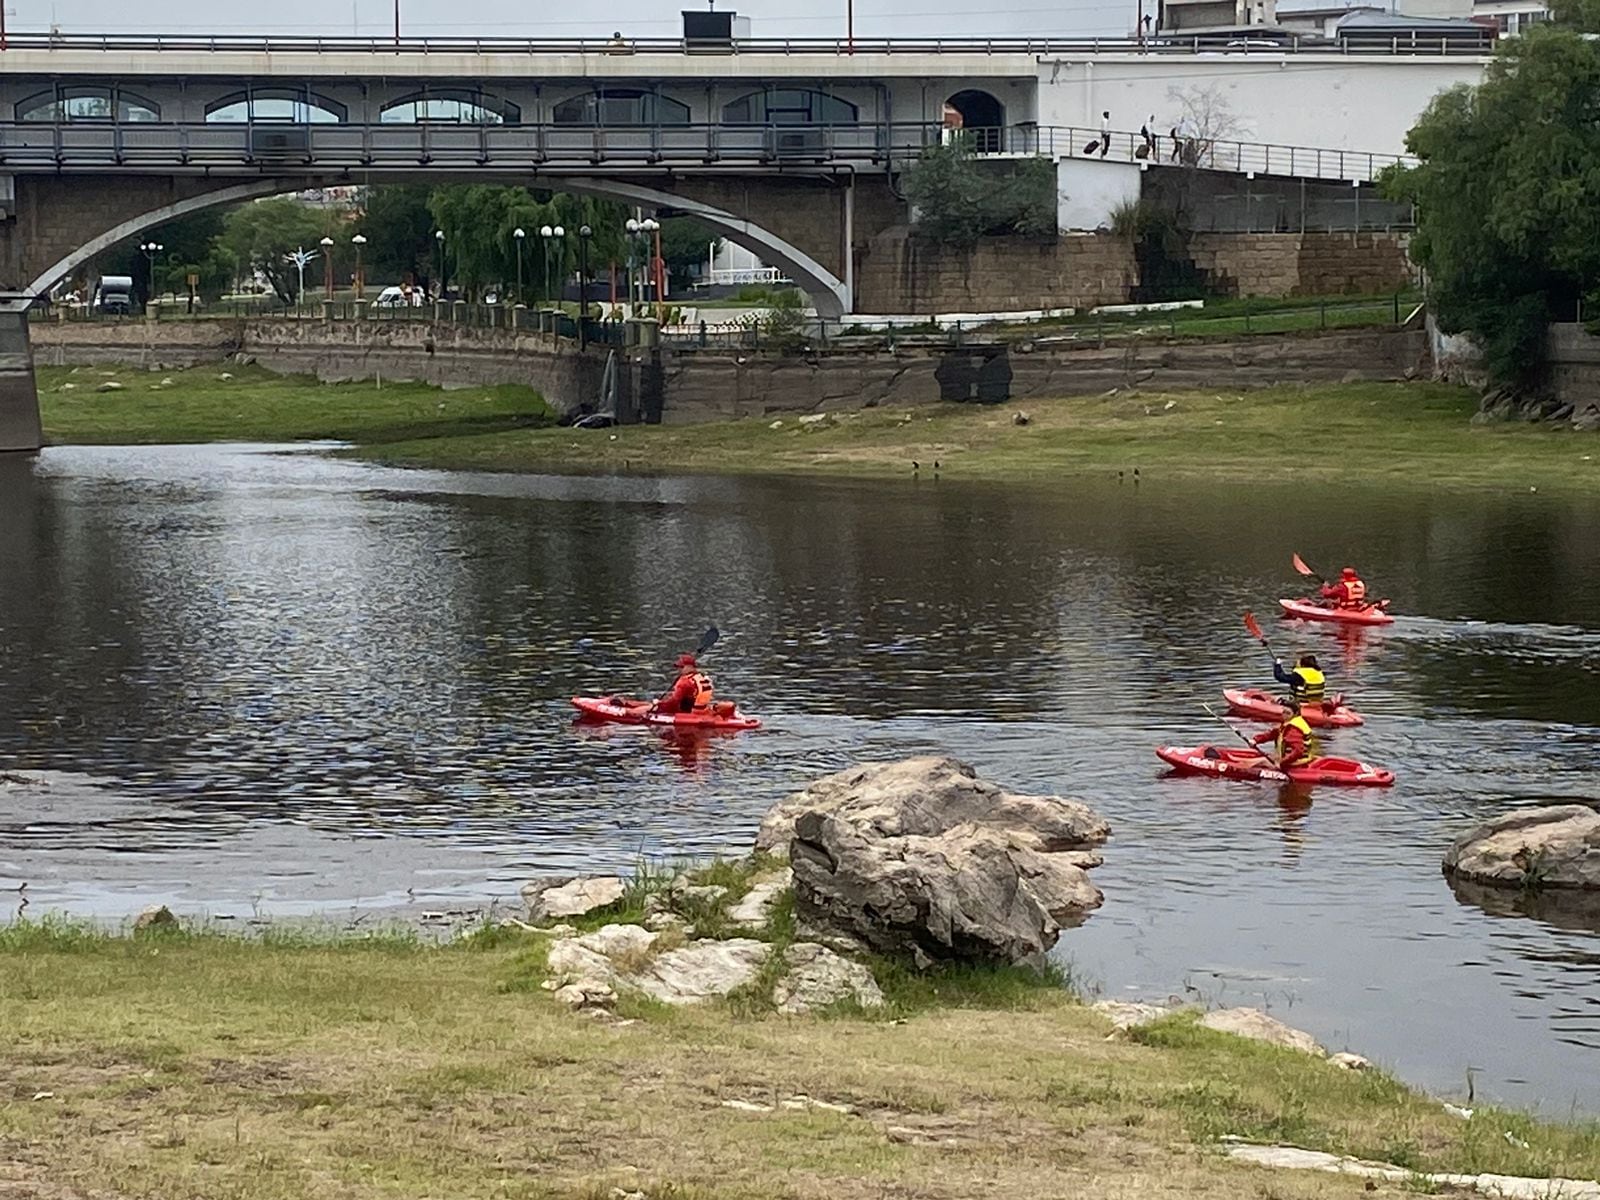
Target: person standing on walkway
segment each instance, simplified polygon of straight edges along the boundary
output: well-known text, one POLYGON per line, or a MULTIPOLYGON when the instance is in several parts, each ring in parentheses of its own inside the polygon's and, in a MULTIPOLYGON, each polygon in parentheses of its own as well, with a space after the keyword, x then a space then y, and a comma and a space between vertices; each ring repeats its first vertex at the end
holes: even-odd
POLYGON ((1107 155, 1111 138, 1110 115, 1108 110, 1102 112, 1102 125, 1099 149, 1099 155, 1103 160, 1107 155))

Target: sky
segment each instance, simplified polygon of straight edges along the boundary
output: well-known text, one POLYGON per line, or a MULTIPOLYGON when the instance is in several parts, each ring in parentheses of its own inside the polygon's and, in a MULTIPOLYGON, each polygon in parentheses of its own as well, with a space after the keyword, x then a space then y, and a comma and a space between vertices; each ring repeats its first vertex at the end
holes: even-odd
MULTIPOLYGON (((42 33, 54 24, 67 33, 126 32, 339 35, 388 36, 393 31, 393 0, 275 0, 271 3, 208 0, 2 0, 10 30, 42 33)), ((855 0, 855 36, 924 39, 941 37, 1124 36, 1134 25, 1137 0, 1111 4, 1105 0, 1001 0, 998 7, 944 0, 855 0)), ((681 32, 680 8, 699 8, 702 0, 669 4, 622 0, 568 10, 564 5, 513 0, 401 0, 402 33, 415 36, 523 36, 553 38, 610 35, 614 29, 632 36, 673 37, 681 32)), ((754 37, 843 37, 846 23, 846 0, 723 0, 722 5, 750 17, 754 37)))

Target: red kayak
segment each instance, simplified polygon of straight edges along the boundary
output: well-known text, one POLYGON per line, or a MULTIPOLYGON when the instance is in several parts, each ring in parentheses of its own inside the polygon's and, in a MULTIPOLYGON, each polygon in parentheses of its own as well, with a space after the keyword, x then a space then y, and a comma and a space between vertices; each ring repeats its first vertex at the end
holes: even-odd
MULTIPOLYGON (((1236 715, 1264 722, 1279 723, 1287 714, 1287 709, 1276 697, 1261 689, 1225 689, 1223 694, 1231 712, 1236 715)), ((1302 708, 1301 715, 1312 727, 1335 728, 1353 727, 1364 724, 1364 718, 1342 704, 1330 710, 1315 705, 1302 708)))
POLYGON ((760 720, 742 714, 732 702, 715 702, 708 712, 675 713, 656 711, 651 702, 618 696, 606 697, 590 697, 576 696, 570 701, 584 720, 688 729, 725 730, 747 730, 760 728, 760 720))
POLYGON ((1392 623, 1395 618, 1387 612, 1388 600, 1356 609, 1339 608, 1304 599, 1280 599, 1279 603, 1286 617, 1306 620, 1342 623, 1356 625, 1384 625, 1392 623))
POLYGON ((1281 770, 1259 754, 1242 747, 1234 748, 1203 745, 1192 747, 1161 746, 1155 754, 1181 774, 1213 775, 1231 779, 1355 786, 1388 787, 1395 782, 1393 771, 1350 759, 1324 756, 1314 759, 1307 765, 1281 770))

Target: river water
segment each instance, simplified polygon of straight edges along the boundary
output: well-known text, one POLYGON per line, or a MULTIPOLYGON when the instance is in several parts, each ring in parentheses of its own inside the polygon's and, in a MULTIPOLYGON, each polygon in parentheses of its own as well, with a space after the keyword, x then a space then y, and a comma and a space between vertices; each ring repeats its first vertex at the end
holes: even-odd
POLYGON ((391 471, 281 447, 52 448, 34 461, 0 461, 0 767, 55 772, 49 793, 0 792, 1 919, 19 908, 118 918, 156 901, 189 913, 242 916, 436 908, 508 895, 533 872, 625 868, 649 858, 743 851, 768 803, 819 774, 861 760, 948 749, 1007 787, 1083 796, 1114 823, 1098 882, 1107 904, 1059 947, 1078 979, 1105 996, 1257 1005, 1442 1093, 1465 1090, 1556 1115, 1600 1107, 1600 915, 1453 892, 1438 871, 1443 848, 1474 820, 1535 796, 1600 795, 1600 503, 1527 494, 1452 494, 1319 485, 1314 491, 1091 477, 1021 488, 908 478, 896 482, 513 476, 391 471), (1353 559, 1404 616, 1391 628, 1352 634, 1269 621, 1279 652, 1314 649, 1371 720, 1332 745, 1401 772, 1393 791, 1318 791, 1309 803, 1258 785, 1163 778, 1153 745, 1227 738, 1200 707, 1228 683, 1271 683, 1265 654, 1244 635, 1239 614, 1293 592, 1291 550, 1329 571, 1353 559), (671 660, 714 621, 726 635, 709 659, 720 691, 767 720, 761 733, 679 744, 640 729, 585 730, 569 723, 568 695, 663 687, 671 660))

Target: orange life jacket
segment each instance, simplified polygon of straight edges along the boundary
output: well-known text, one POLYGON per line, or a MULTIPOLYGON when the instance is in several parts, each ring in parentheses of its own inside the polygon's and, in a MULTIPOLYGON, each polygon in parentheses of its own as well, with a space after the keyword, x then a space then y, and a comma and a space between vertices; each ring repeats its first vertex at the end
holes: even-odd
POLYGON ((697 671, 692 677, 696 685, 696 689, 693 706, 695 711, 708 711, 711 707, 713 701, 714 691, 711 679, 705 674, 697 671))
POLYGON ((1342 603, 1344 607, 1355 608, 1365 607, 1366 587, 1365 583, 1359 579, 1348 579, 1342 581, 1345 597, 1342 603))

